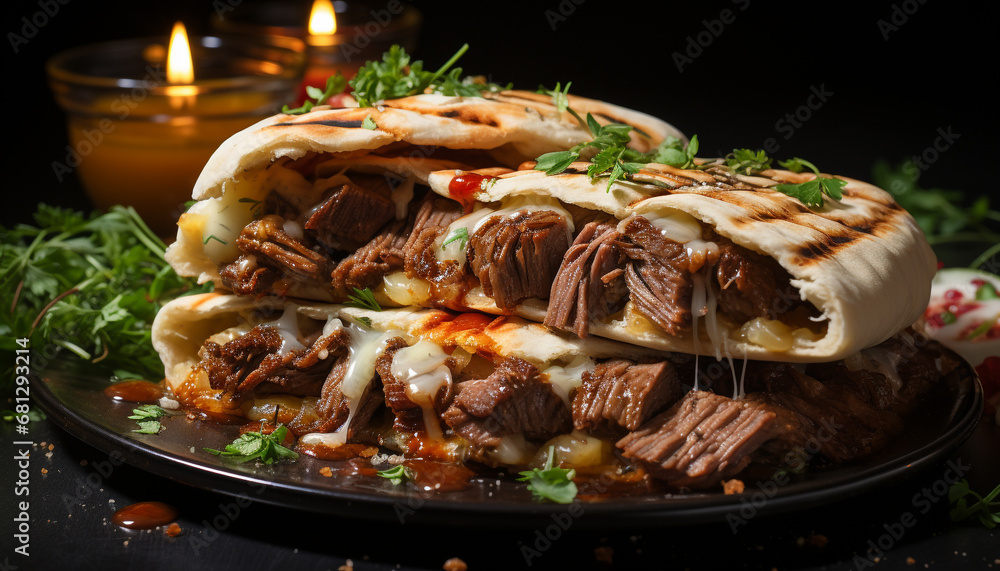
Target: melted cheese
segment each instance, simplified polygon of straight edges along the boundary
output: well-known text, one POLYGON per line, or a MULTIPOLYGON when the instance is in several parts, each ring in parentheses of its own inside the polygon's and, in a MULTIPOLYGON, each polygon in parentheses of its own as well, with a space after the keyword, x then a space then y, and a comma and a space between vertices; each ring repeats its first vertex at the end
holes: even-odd
POLYGON ((452 374, 447 364, 449 357, 438 344, 425 340, 421 340, 412 346, 400 349, 394 356, 391 365, 391 372, 396 380, 406 385, 405 393, 410 400, 422 408, 425 428, 430 438, 439 440, 443 438, 439 421, 434 408, 434 401, 440 390, 452 386, 452 374))
MULTIPOLYGON (((700 221, 683 211, 672 209, 667 209, 654 213, 646 213, 641 215, 655 227, 659 229, 663 237, 682 244, 701 239, 702 235, 702 226, 700 221)), ((619 223, 618 231, 623 233, 626 220, 619 223)))
POLYGON ((541 372, 548 381, 552 389, 563 401, 567 408, 571 408, 571 396, 574 389, 581 387, 583 373, 593 370, 596 366, 596 361, 584 355, 579 355, 564 367, 556 365, 547 368, 541 372))
MULTIPOLYGON (((337 432, 308 434, 302 437, 301 442, 308 444, 315 444, 336 447, 346 443, 350 425, 360 402, 375 375, 375 361, 382 353, 388 340, 403 333, 396 331, 379 332, 357 326, 352 323, 346 327, 352 339, 348 349, 348 369, 339 387, 342 394, 348 399, 349 413, 347 419, 337 432)), ((336 326, 344 327, 338 320, 331 320, 324 329, 325 334, 330 327, 330 333, 336 326)))
POLYGON ((408 213, 408 206, 414 195, 414 187, 416 180, 415 175, 411 175, 398 184, 391 192, 390 198, 394 202, 396 209, 395 217, 398 221, 406 218, 408 213))
POLYGON ((282 315, 279 319, 268 324, 268 326, 275 328, 282 339, 282 343, 277 354, 286 355, 292 351, 304 350, 307 347, 298 340, 302 337, 298 322, 297 305, 289 303, 286 307, 282 315))
POLYGON ((522 434, 514 434, 501 437, 500 442, 494 449, 487 452, 486 455, 490 458, 502 464, 513 465, 522 465, 528 463, 535 450, 533 446, 528 443, 522 434))
POLYGON ((403 271, 390 273, 383 277, 382 292, 391 300, 397 304, 404 306, 423 305, 428 301, 431 293, 430 289, 431 285, 429 281, 419 278, 409 278, 403 271))

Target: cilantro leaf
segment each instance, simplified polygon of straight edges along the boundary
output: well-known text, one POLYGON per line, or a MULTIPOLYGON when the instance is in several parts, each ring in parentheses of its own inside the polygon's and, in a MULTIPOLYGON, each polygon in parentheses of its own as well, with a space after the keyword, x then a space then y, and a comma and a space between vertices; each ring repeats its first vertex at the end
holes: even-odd
POLYGON ((669 136, 658 146, 653 155, 648 162, 658 163, 683 169, 688 169, 695 166, 694 159, 699 147, 697 135, 693 135, 687 145, 675 137, 669 136))
POLYGON ((349 295, 349 301, 345 304, 365 309, 369 309, 375 311, 380 311, 382 310, 379 304, 370 288, 360 289, 355 287, 353 289, 356 294, 349 295))
POLYGON ((402 465, 397 465, 395 467, 377 472, 377 475, 388 480, 395 486, 401 485, 404 481, 412 480, 413 476, 412 470, 402 465))
POLYGON ((537 164, 533 169, 545 171, 547 175, 559 174, 564 171, 574 162, 579 159, 579 152, 569 151, 559 151, 543 154, 536 159, 537 164))
POLYGON ((450 69, 468 49, 468 44, 464 44, 447 62, 434 72, 424 70, 422 61, 413 61, 403 48, 396 44, 383 54, 382 62, 374 61, 366 62, 349 82, 353 90, 353 94, 360 107, 371 107, 376 101, 399 98, 429 92, 452 96, 478 96, 485 92, 497 92, 510 87, 487 82, 477 77, 463 77, 461 68, 450 69))
POLYGON ((523 471, 519 473, 518 481, 528 481, 527 486, 536 500, 549 500, 557 503, 566 504, 571 503, 579 491, 573 480, 575 476, 575 470, 554 467, 555 447, 550 445, 544 471, 537 468, 529 471, 523 471))
POLYGON ((788 170, 797 173, 802 172, 804 168, 808 168, 818 175, 820 174, 818 168, 812 163, 804 159, 798 157, 794 157, 791 159, 783 161, 779 161, 779 165, 788 170))
POLYGON ((377 126, 371 115, 367 115, 362 122, 362 127, 369 130, 376 130, 377 126))
POLYGON ((132 410, 133 414, 127 418, 136 420, 157 419, 167 415, 167 412, 162 408, 156 405, 146 404, 132 410))
POLYGON ((158 420, 150 420, 148 421, 139 421, 138 424, 140 428, 136 430, 131 431, 135 433, 146 434, 156 434, 163 428, 161 424, 158 420))
POLYGON ((305 101, 301 107, 292 109, 287 105, 282 106, 282 113, 291 115, 295 115, 307 113, 317 106, 323 105, 329 98, 342 92, 346 89, 347 81, 339 70, 335 75, 328 77, 324 91, 312 86, 307 86, 306 91, 308 96, 316 100, 315 102, 305 101))
POLYGON ((242 434, 222 451, 204 448, 204 450, 213 454, 232 459, 241 463, 256 459, 265 464, 271 464, 282 459, 296 459, 299 454, 282 445, 288 432, 284 425, 279 424, 271 433, 266 435, 261 432, 248 431, 242 434))
MULTIPOLYGON (((16 338, 29 337, 33 346, 62 350, 59 360, 65 362, 68 352, 88 362, 91 372, 101 374, 127 369, 133 377, 163 378, 163 365, 151 342, 151 324, 159 308, 168 301, 183 294, 211 290, 211 285, 198 286, 195 281, 178 277, 163 258, 165 245, 145 224, 133 209, 114 206, 106 214, 94 213, 88 216, 79 212, 38 204, 34 225, 20 224, 11 228, 0 227, 0 308, 0 347, 13 351, 16 338)), ((12 359, 0 384, 8 387, 15 377, 12 359)))
POLYGON ((984 497, 971 490, 967 480, 964 479, 950 486, 948 494, 949 503, 954 505, 949 514, 952 521, 962 521, 974 516, 987 528, 994 529, 1000 522, 1000 500, 996 499, 1000 496, 1000 485, 996 486, 991 492, 984 497))
POLYGON ((749 149, 734 149, 731 157, 727 157, 726 164, 737 174, 751 175, 770 168, 772 159, 768 157, 764 150, 759 150, 755 152, 749 149))
POLYGON ((802 203, 811 208, 823 208, 825 196, 838 201, 843 197, 842 189, 846 186, 847 182, 841 179, 819 176, 819 172, 815 165, 799 158, 794 158, 789 161, 779 161, 781 165, 797 173, 792 167, 800 169, 804 164, 818 175, 812 180, 797 184, 784 183, 773 186, 774 190, 799 199, 802 203))
POLYGON ((451 230, 441 245, 442 250, 449 244, 456 241, 460 241, 460 249, 464 251, 466 248, 470 238, 468 232, 468 228, 463 226, 451 230))

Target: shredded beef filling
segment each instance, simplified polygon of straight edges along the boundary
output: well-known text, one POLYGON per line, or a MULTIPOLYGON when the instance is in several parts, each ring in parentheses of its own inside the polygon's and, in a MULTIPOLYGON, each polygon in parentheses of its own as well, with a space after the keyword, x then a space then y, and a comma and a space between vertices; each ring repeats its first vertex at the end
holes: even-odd
MULTIPOLYGON (((408 345, 402 338, 396 337, 387 341, 385 348, 376 360, 375 364, 376 370, 382 382, 385 402, 386 406, 391 410, 395 417, 393 427, 402 432, 415 433, 422 430, 427 430, 423 410, 419 404, 412 401, 407 394, 407 383, 395 378, 391 369, 392 362, 397 352, 408 345)), ((434 409, 438 416, 447 409, 451 401, 452 394, 450 385, 440 389, 434 398, 434 409)), ((454 369, 454 361, 450 359, 447 364, 450 368, 454 369)), ((440 426, 438 426, 436 432, 440 432, 440 426)))
POLYGON ((624 225, 624 233, 628 240, 621 242, 622 248, 629 261, 626 266, 625 277, 632 301, 636 308, 651 321, 670 335, 678 335, 691 329, 692 322, 691 305, 693 287, 687 254, 683 245, 663 237, 659 230, 643 217, 633 216, 624 225))
POLYGON ((681 382, 673 365, 667 361, 651 364, 637 364, 630 360, 617 359, 598 364, 594 370, 583 374, 581 387, 575 391, 572 403, 574 425, 578 430, 593 431, 610 424, 612 428, 636 429, 652 416, 671 404, 682 396, 681 382))
POLYGON ((317 206, 310 211, 309 216, 304 225, 305 229, 313 232, 317 240, 329 249, 338 250, 353 250, 367 243, 386 224, 394 218, 397 209, 391 198, 391 190, 385 176, 352 173, 351 178, 353 182, 338 186, 317 206))
POLYGON ((776 433, 775 414, 767 410, 764 405, 745 400, 737 401, 705 391, 692 391, 667 411, 653 418, 640 428, 618 441, 617 446, 625 457, 640 463, 656 477, 676 487, 705 488, 736 475, 751 462, 751 454, 776 433))
POLYGON ((621 236, 612 224, 592 222, 584 226, 564 256, 560 267, 552 283, 547 311, 544 322, 546 326, 571 331, 581 338, 588 336, 591 321, 602 319, 622 309, 629 298, 623 270, 624 254, 617 242, 621 236))
POLYGON ((384 276, 403 268, 405 252, 404 248, 413 224, 406 221, 395 221, 367 244, 340 261, 331 273, 331 287, 337 297, 342 299, 353 293, 353 289, 376 288, 384 276))
POLYGON ((493 299, 499 309, 506 310, 513 309, 524 300, 530 298, 547 299, 554 279, 564 255, 570 244, 570 236, 566 219, 552 209, 526 212, 522 211, 509 216, 494 216, 489 218, 472 234, 467 254, 473 271, 479 279, 485 294, 493 299))
POLYGON ((485 379, 463 381, 456 385, 456 395, 452 404, 442 415, 446 424, 472 444, 483 447, 494 447, 500 445, 502 436, 522 434, 528 439, 544 440, 553 436, 569 432, 572 428, 572 417, 562 400, 547 383, 539 380, 537 368, 525 361, 515 358, 506 358, 497 363, 494 372, 485 379))

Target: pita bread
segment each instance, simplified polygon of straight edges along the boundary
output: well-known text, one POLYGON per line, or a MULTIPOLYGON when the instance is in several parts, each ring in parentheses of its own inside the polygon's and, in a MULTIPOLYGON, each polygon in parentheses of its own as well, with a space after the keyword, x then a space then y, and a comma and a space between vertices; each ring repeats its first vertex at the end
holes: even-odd
MULTIPOLYGON (((208 338, 228 330, 246 332, 254 325, 276 320, 280 311, 291 308, 300 315, 322 322, 337 318, 349 323, 362 317, 371 321, 371 329, 378 332, 395 331, 410 341, 426 339, 445 347, 459 347, 473 354, 515 357, 531 362, 543 370, 548 366, 565 364, 581 354, 594 359, 621 357, 663 359, 664 352, 593 337, 582 339, 553 332, 544 326, 515 317, 459 314, 434 309, 404 308, 375 311, 333 304, 299 303, 275 298, 255 299, 213 292, 178 298, 165 305, 156 316, 152 328, 152 341, 164 364, 168 386, 177 394, 188 393, 182 387, 199 359, 199 350, 208 338)), ((205 385, 195 392, 207 393, 211 390, 205 385)))
MULTIPOLYGON (((264 200, 268 190, 261 188, 261 176, 277 161, 320 156, 328 170, 349 168, 370 173, 392 172, 425 183, 430 172, 445 169, 470 169, 485 161, 512 167, 547 152, 563 150, 590 139, 589 133, 567 112, 556 109, 548 95, 519 91, 506 91, 481 97, 457 97, 427 94, 379 102, 371 108, 338 108, 320 107, 301 115, 280 114, 264 120, 232 136, 215 151, 199 177, 191 194, 198 202, 179 218, 177 240, 169 247, 166 258, 179 274, 219 284, 218 263, 236 258, 235 238, 249 219, 249 208, 237 200, 264 200), (362 124, 370 117, 377 127, 369 130, 362 124), (213 226, 212 221, 221 217, 227 220, 213 226)), ((659 119, 607 103, 569 95, 570 105, 580 113, 592 113, 601 124, 616 122, 634 126, 648 136, 633 135, 632 146, 641 151, 653 149, 667 136, 684 137, 679 131, 659 119)), ((324 299, 318 291, 292 291, 293 294, 324 299)), ((288 194, 301 195, 309 192, 297 190, 288 194)))
MULTIPOLYGON (((775 351, 744 341, 728 341, 726 350, 734 357, 795 362, 830 361, 845 358, 864 348, 878 344, 916 321, 926 306, 936 265, 935 257, 915 220, 881 189, 854 179, 837 177, 847 182, 841 202, 827 200, 823 208, 814 210, 770 187, 782 182, 802 183, 816 176, 769 169, 754 176, 732 175, 723 170, 685 170, 649 163, 630 181, 619 181, 607 192, 607 179, 590 180, 585 174, 588 163, 575 163, 562 174, 548 176, 528 163, 518 170, 500 174, 495 182, 473 196, 478 202, 496 202, 512 196, 543 196, 622 219, 634 214, 653 217, 675 211, 685 212, 736 244, 775 259, 793 278, 791 282, 803 299, 818 308, 827 327, 820 339, 797 339, 788 351, 775 351)), ((661 331, 629 327, 624 322, 592 323, 591 333, 666 351, 719 355, 721 348, 691 337, 672 337, 661 331)), ((431 174, 428 180, 433 191, 448 197, 449 182, 462 171, 442 171, 431 174)), ((473 293, 465 299, 468 308, 493 313, 500 312, 488 297, 473 293)), ((525 303, 515 311, 521 316, 540 321, 546 316, 544 303, 525 303)))

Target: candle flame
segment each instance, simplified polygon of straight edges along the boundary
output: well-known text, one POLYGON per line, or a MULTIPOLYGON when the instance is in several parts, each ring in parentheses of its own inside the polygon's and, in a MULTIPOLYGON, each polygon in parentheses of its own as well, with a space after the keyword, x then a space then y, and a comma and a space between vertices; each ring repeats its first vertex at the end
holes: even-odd
POLYGON ((312 7, 308 28, 311 35, 332 35, 336 33, 337 29, 337 24, 332 2, 329 0, 315 0, 312 7))
POLYGON ((178 21, 174 24, 170 39, 167 57, 167 81, 172 84, 190 84, 194 82, 194 71, 190 47, 186 30, 182 22, 178 21))

